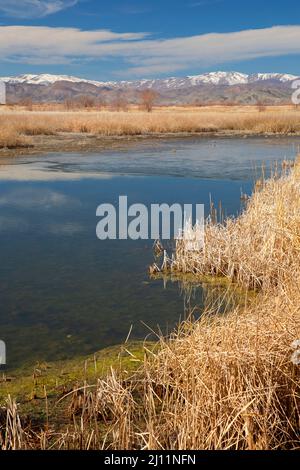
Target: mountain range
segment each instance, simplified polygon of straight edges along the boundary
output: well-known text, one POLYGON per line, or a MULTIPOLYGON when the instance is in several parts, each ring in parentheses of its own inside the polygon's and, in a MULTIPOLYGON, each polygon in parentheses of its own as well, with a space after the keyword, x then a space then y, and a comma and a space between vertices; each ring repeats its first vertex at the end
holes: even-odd
POLYGON ((148 89, 154 90, 157 95, 157 102, 164 104, 196 104, 221 103, 233 103, 250 104, 261 102, 268 104, 277 104, 289 102, 293 91, 291 87, 293 81, 300 78, 296 75, 277 73, 258 73, 249 75, 237 72, 225 72, 219 71, 198 75, 182 77, 174 77, 162 79, 147 79, 131 81, 101 81, 89 80, 72 76, 43 74, 35 75, 29 74, 12 77, 0 77, 0 80, 5 82, 7 86, 7 97, 9 102, 19 102, 30 99, 34 102, 62 102, 68 100, 76 100, 87 96, 98 101, 110 103, 118 99, 131 103, 135 103, 139 101, 141 91, 148 89))

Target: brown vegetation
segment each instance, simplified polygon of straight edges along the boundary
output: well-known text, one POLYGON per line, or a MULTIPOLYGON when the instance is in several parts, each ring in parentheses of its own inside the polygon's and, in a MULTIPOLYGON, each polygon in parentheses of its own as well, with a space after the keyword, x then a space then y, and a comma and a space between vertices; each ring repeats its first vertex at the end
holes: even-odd
POLYGON ((141 91, 141 108, 148 112, 152 112, 154 105, 155 101, 157 98, 157 94, 154 90, 148 89, 141 91))
POLYGON ((263 112, 267 110, 265 109, 267 109, 265 104, 262 102, 258 101, 257 104, 257 108, 259 112, 263 112))
MULTIPOLYGON (((300 116, 297 110, 290 108, 269 109, 259 113, 253 108, 190 108, 177 109, 169 108, 157 110, 151 113, 134 110, 128 110, 126 102, 122 100, 115 104, 119 112, 105 111, 97 112, 88 106, 93 104, 84 100, 82 106, 86 107, 85 111, 58 111, 49 112, 2 110, 0 114, 0 147, 22 146, 29 142, 23 137, 30 135, 52 135, 60 133, 83 133, 104 136, 130 136, 164 134, 191 133, 238 133, 261 134, 300 134, 300 116), (120 111, 121 108, 127 111, 120 111)), ((71 107, 73 103, 66 103, 65 107, 71 107)))
MULTIPOLYGON (((300 225, 300 207, 299 203, 300 195, 299 161, 291 173, 286 174, 294 166, 293 162, 284 160, 282 164, 283 173, 279 179, 275 176, 265 181, 262 179, 257 181, 253 196, 247 200, 247 210, 237 219, 229 218, 222 223, 217 223, 214 211, 206 223, 204 236, 205 242, 205 247, 202 252, 189 250, 185 238, 177 241, 175 256, 169 264, 169 269, 175 272, 192 273, 200 276, 209 275, 225 277, 247 289, 257 289, 266 291, 287 284, 291 279, 291 273, 297 273, 299 269, 300 225)), ((194 228, 188 238, 193 239, 194 228)))

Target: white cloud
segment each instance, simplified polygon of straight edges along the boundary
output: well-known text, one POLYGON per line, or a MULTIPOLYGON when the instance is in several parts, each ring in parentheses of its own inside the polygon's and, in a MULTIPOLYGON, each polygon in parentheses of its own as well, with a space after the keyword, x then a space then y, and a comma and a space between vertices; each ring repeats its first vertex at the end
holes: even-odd
POLYGON ((58 12, 62 10, 73 6, 78 3, 79 0, 13 0, 0 0, 0 13, 2 13, 6 16, 16 18, 38 18, 47 16, 58 12))
POLYGON ((233 61, 235 62, 257 58, 295 54, 300 54, 300 25, 294 26, 276 26, 268 28, 248 30, 226 33, 212 33, 187 37, 180 37, 168 39, 149 39, 147 33, 117 33, 107 30, 84 31, 74 28, 61 28, 18 26, 6 26, 0 27, 0 60, 5 61, 32 64, 40 64, 44 63, 53 64, 69 63, 87 60, 97 62, 110 58, 123 59, 128 65, 128 70, 121 72, 137 76, 173 72, 194 67, 201 68, 223 64, 233 61))

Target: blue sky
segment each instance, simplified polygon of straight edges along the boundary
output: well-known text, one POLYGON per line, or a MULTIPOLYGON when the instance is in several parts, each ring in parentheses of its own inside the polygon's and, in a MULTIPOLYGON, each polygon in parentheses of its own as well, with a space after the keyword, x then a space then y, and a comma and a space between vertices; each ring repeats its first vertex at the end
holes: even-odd
POLYGON ((217 70, 237 70, 245 73, 268 72, 283 72, 300 75, 300 2, 295 0, 276 1, 266 0, 239 1, 235 0, 142 0, 112 0, 108 1, 84 0, 0 0, 0 76, 14 75, 24 73, 50 73, 75 75, 97 80, 112 80, 191 75, 217 70))

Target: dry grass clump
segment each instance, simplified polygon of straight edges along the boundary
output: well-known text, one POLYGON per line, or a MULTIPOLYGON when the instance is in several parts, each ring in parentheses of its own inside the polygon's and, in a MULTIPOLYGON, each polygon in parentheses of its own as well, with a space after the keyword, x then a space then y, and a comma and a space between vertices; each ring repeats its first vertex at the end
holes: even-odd
POLYGON ((29 439, 24 429, 24 423, 22 423, 15 400, 8 396, 5 407, 0 408, 0 450, 23 450, 28 448, 29 439))
POLYGON ((61 428, 51 422, 37 433, 25 433, 19 426, 20 418, 14 418, 13 429, 6 431, 8 448, 77 449, 124 449, 177 450, 210 449, 237 450, 298 449, 300 442, 300 366, 291 360, 293 352, 292 343, 300 336, 299 291, 291 287, 279 292, 277 297, 264 298, 243 310, 237 309, 225 317, 212 310, 206 312, 197 323, 184 322, 168 340, 161 338, 159 346, 155 351, 146 350, 143 364, 133 376, 124 380, 123 376, 112 371, 107 378, 99 380, 93 387, 85 383, 60 400, 60 406, 64 403, 63 415, 69 415, 69 424, 61 428))
POLYGON ((13 149, 23 147, 29 147, 30 145, 30 141, 26 136, 22 135, 20 131, 18 130, 13 126, 7 126, 9 127, 2 126, 0 132, 0 149, 3 148, 13 149))
POLYGON ((205 316, 195 324, 184 323, 169 341, 162 341, 160 351, 146 359, 140 373, 126 388, 131 397, 127 404, 127 415, 133 417, 126 425, 119 412, 113 415, 106 441, 110 448, 136 448, 165 450, 208 449, 252 450, 267 449, 294 449, 299 447, 300 439, 299 427, 300 411, 300 368, 291 362, 291 342, 300 334, 300 320, 298 312, 299 297, 291 304, 280 299, 270 300, 261 307, 243 313, 236 311, 226 318, 213 318, 205 316), (121 436, 114 433, 122 423, 127 429, 121 436))
MULTIPOLYGON (((156 449, 161 450, 224 449, 236 450, 297 449, 300 443, 300 367, 291 362, 291 342, 300 336, 299 295, 290 292, 288 297, 279 295, 277 299, 270 299, 263 304, 245 312, 236 311, 226 318, 205 315, 196 323, 183 323, 176 334, 166 341, 161 340, 159 352, 147 355, 140 371, 130 382, 124 383, 121 378, 114 384, 115 394, 109 381, 99 384, 102 401, 100 407, 94 406, 80 416, 87 423, 87 418, 99 420, 107 403, 110 414, 105 435, 94 445, 111 449, 156 449)), ((64 436, 64 447, 68 447, 68 437, 64 436)), ((99 391, 92 392, 94 399, 99 396, 99 391)))
POLYGON ((169 341, 164 344, 145 373, 148 389, 144 396, 144 408, 148 402, 152 404, 151 412, 147 412, 147 428, 144 436, 146 447, 158 449, 257 449, 298 448, 300 443, 299 421, 300 417, 300 368, 291 362, 291 342, 300 335, 299 296, 291 304, 279 297, 275 300, 268 300, 254 309, 243 313, 239 311, 233 312, 226 318, 203 318, 194 325, 183 324, 177 334, 169 341), (156 396, 159 386, 162 391, 160 396, 156 396))
POLYGON ((274 177, 264 182, 260 182, 252 197, 248 200, 246 209, 237 219, 229 218, 223 223, 216 223, 211 217, 207 220, 205 228, 205 245, 202 251, 189 250, 185 240, 178 240, 174 259, 171 266, 172 270, 186 273, 190 272, 199 275, 205 275, 224 276, 244 287, 250 289, 263 289, 267 291, 271 288, 296 277, 299 270, 300 230, 300 188, 299 165, 292 172, 280 178, 274 177))

